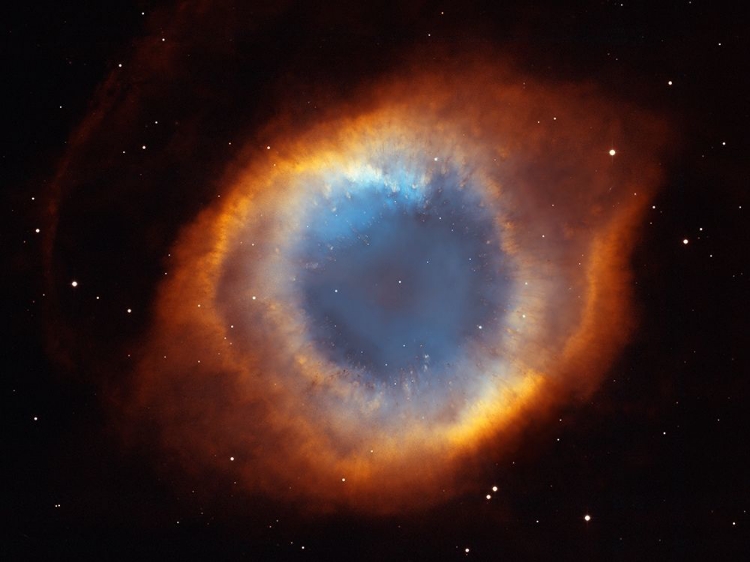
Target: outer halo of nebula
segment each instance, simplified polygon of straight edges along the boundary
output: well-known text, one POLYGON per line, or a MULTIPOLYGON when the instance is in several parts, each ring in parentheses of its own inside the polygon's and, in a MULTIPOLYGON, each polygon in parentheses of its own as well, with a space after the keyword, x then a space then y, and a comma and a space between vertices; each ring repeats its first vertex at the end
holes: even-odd
POLYGON ((631 107, 608 100, 591 85, 558 84, 532 79, 506 63, 459 57, 443 68, 409 67, 376 84, 366 84, 349 100, 327 110, 304 128, 282 119, 270 125, 267 147, 251 140, 220 181, 221 198, 210 204, 179 234, 170 253, 171 273, 158 285, 149 329, 129 379, 110 394, 124 435, 156 444, 171 468, 190 480, 209 473, 245 492, 291 501, 313 511, 345 508, 374 513, 424 507, 475 488, 473 465, 482 456, 499 457, 529 419, 543 415, 550 405, 591 392, 633 330, 629 255, 642 214, 660 181, 659 159, 665 137, 663 124, 631 107), (477 189, 495 221, 503 254, 509 258, 509 295, 492 340, 473 347, 438 384, 379 388, 331 363, 316 350, 290 285, 289 249, 302 227, 300 219, 314 194, 325 199, 331 174, 355 178, 364 171, 388 180, 393 157, 400 167, 427 177, 449 167, 477 189), (608 154, 615 143, 618 156, 608 154))

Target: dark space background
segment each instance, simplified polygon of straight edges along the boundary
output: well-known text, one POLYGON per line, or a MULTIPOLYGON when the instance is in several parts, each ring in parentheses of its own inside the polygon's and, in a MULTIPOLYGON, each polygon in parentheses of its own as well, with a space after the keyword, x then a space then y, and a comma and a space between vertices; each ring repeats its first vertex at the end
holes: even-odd
MULTIPOLYGON (((203 504, 180 494, 154 465, 149 451, 124 451, 115 437, 101 389, 108 381, 98 359, 107 356, 82 337, 64 361, 51 351, 50 332, 83 322, 70 338, 98 329, 115 339, 141 333, 149 320, 136 312, 128 325, 87 320, 90 311, 59 297, 66 323, 55 323, 42 295, 48 292, 38 228, 45 229, 47 189, 76 126, 88 115, 98 86, 139 40, 153 34, 152 14, 164 9, 164 3, 112 1, 97 7, 47 1, 3 9, 3 135, 0 158, 2 272, 1 377, 3 430, 2 559, 166 558, 277 560, 434 560, 438 559, 741 560, 750 556, 747 428, 750 361, 748 259, 750 198, 747 157, 750 112, 748 19, 741 4, 682 0, 675 2, 496 2, 374 3, 358 6, 289 2, 278 8, 271 26, 258 25, 235 63, 253 68, 227 89, 258 94, 219 101, 247 105, 245 131, 259 127, 271 117, 268 103, 292 74, 296 80, 340 85, 341 91, 389 69, 406 49, 436 44, 500 48, 539 76, 596 82, 605 91, 666 116, 677 130, 675 156, 667 165, 666 182, 642 228, 633 259, 640 323, 633 339, 592 398, 554 414, 563 422, 531 421, 511 463, 487 467, 496 474, 502 502, 467 496, 426 511, 379 518, 348 514, 300 517, 287 507, 261 499, 222 497, 203 504)), ((114 308, 151 299, 158 260, 178 226, 191 218, 212 196, 196 188, 187 198, 165 184, 157 198, 174 211, 159 217, 160 229, 149 228, 150 249, 143 250, 103 236, 99 254, 89 255, 86 277, 122 275, 122 295, 114 308), (96 269, 116 247, 121 266, 96 269)), ((225 116, 210 115, 217 139, 232 127, 225 116)), ((193 165, 219 170, 223 155, 206 150, 206 160, 193 165)), ((217 68, 217 84, 237 76, 231 68, 217 68)), ((58 263, 61 279, 70 279, 71 263, 58 263)), ((68 205, 86 206, 85 192, 68 205)))

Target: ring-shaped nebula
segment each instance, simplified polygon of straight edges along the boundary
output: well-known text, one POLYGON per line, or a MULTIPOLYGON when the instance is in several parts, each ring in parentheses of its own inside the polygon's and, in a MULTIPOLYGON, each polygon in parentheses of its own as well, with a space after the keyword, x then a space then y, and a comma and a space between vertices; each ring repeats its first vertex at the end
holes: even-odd
POLYGON ((185 474, 207 474, 233 483, 234 489, 299 503, 310 509, 352 508, 377 513, 438 503, 474 486, 472 466, 483 457, 497 458, 527 420, 543 415, 550 405, 586 395, 594 388, 632 331, 630 255, 640 222, 660 179, 659 160, 664 137, 662 124, 630 106, 609 100, 594 87, 537 80, 499 62, 459 62, 442 69, 413 67, 368 85, 311 122, 272 124, 261 146, 251 135, 239 161, 229 162, 216 199, 182 229, 171 252, 171 270, 158 287, 152 324, 127 391, 118 395, 125 425, 155 429, 148 436, 185 474))

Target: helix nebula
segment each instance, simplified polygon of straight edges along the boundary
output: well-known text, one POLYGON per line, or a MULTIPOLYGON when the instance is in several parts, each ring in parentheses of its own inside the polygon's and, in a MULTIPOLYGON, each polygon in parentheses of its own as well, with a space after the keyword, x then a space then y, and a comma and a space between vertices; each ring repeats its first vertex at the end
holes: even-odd
POLYGON ((156 411, 164 447, 177 453, 185 464, 216 464, 248 489, 307 501, 388 509, 427 502, 466 458, 493 444, 564 388, 589 388, 627 336, 630 324, 627 262, 630 237, 658 179, 651 147, 632 142, 629 129, 649 126, 644 121, 623 125, 606 102, 587 89, 520 84, 498 69, 476 67, 466 74, 413 76, 381 86, 361 105, 350 107, 305 131, 289 131, 269 142, 270 149, 252 151, 227 184, 225 194, 185 229, 174 246, 175 272, 159 288, 152 337, 137 370, 137 408, 156 411), (611 138, 629 148, 616 162, 608 153, 611 138))
MULTIPOLYGON (((150 443, 178 481, 209 475, 243 493, 287 501, 311 511, 347 509, 378 513, 429 506, 478 487, 473 475, 478 458, 499 458, 529 420, 543 418, 550 407, 589 395, 627 341, 635 323, 629 258, 643 215, 661 181, 660 164, 667 138, 663 121, 599 90, 593 83, 563 82, 528 73, 506 57, 452 52, 437 63, 417 54, 374 78, 358 80, 312 116, 296 119, 286 96, 263 124, 232 138, 232 153, 210 163, 210 197, 196 197, 192 215, 172 221, 164 275, 154 275, 141 333, 111 351, 129 358, 123 376, 107 385, 107 399, 124 439, 150 443)), ((70 241, 64 214, 72 214, 73 184, 112 185, 107 206, 125 208, 129 231, 170 214, 166 204, 159 205, 158 183, 172 181, 163 173, 145 187, 134 172, 119 173, 111 126, 132 145, 140 143, 128 123, 144 118, 142 106, 156 102, 147 85, 105 93, 107 109, 84 124, 56 181, 60 193, 54 213, 70 241), (147 188, 153 206, 133 211, 126 200, 147 188), (102 164, 85 168, 94 153, 102 164)), ((190 147, 160 149, 155 141, 143 150, 137 173, 147 175, 155 169, 197 168, 202 154, 190 147)), ((65 250, 51 238, 50 257, 65 250)), ((146 78, 163 70, 155 63, 146 78)))

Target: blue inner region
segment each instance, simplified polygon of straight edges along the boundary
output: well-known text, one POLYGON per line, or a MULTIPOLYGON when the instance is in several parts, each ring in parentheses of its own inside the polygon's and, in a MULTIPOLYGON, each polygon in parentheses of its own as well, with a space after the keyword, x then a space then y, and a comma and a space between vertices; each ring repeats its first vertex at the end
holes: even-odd
POLYGON ((445 175, 433 180, 425 189, 417 190, 407 187, 395 191, 380 184, 357 185, 337 198, 320 201, 308 216, 309 222, 297 250, 303 304, 315 343, 326 357, 346 369, 360 369, 378 381, 390 382, 414 374, 437 376, 473 342, 481 344, 483 340, 495 337, 508 286, 492 216, 471 189, 459 188, 456 175, 445 175))

